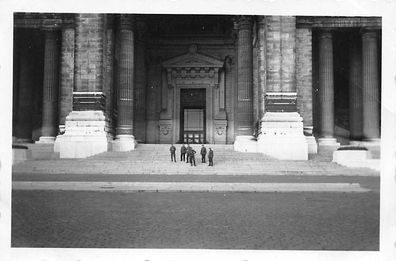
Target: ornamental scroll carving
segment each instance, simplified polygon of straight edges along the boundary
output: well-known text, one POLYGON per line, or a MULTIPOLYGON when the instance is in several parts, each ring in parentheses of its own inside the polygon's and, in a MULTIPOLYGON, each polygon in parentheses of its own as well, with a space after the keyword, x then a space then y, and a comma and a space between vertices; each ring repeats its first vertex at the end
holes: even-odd
POLYGON ((223 135, 224 131, 225 133, 226 126, 216 126, 216 133, 219 135, 223 135))
POLYGON ((169 134, 171 129, 171 126, 169 125, 160 125, 160 133, 165 136, 169 134))

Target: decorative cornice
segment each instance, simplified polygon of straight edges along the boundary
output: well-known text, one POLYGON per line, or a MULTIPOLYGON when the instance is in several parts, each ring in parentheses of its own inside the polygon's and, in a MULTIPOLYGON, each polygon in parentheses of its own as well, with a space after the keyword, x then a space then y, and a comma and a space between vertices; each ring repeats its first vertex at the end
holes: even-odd
POLYGON ((326 17, 304 16, 296 16, 296 24, 297 28, 339 28, 362 27, 373 27, 379 30, 382 26, 382 21, 381 17, 326 17))

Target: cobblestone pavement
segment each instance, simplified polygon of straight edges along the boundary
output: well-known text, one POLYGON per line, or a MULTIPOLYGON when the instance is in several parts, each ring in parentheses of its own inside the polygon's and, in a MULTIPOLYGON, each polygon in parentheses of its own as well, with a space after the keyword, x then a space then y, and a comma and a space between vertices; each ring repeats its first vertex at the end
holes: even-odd
POLYGON ((12 200, 12 247, 23 247, 128 248, 176 248, 221 249, 246 249, 353 250, 379 250, 379 192, 357 193, 305 193, 301 192, 285 193, 195 193, 191 192, 175 193, 140 192, 136 193, 56 191, 13 191, 12 200))

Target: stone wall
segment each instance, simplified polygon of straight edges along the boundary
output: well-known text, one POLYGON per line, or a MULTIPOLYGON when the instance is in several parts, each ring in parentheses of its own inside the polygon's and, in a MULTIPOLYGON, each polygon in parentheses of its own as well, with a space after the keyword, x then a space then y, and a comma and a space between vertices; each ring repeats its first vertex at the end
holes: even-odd
POLYGON ((312 103, 312 33, 311 29, 299 28, 296 32, 296 74, 297 96, 297 109, 300 114, 303 118, 304 126, 313 126, 312 103))
POLYGON ((98 92, 102 91, 103 71, 102 65, 103 53, 103 41, 104 33, 103 31, 104 15, 96 14, 79 14, 75 16, 76 28, 75 65, 75 85, 79 89, 76 91, 87 92, 98 92))

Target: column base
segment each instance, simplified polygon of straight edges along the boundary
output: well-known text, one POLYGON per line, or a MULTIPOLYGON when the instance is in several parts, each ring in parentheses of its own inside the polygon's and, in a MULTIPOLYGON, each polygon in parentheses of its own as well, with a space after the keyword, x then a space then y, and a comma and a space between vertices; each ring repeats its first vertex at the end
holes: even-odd
POLYGON ((35 143, 42 144, 53 144, 55 141, 56 137, 50 136, 42 136, 38 139, 40 140, 35 142, 35 143))
POLYGON ((355 146, 369 147, 372 146, 380 146, 381 144, 381 140, 379 139, 370 139, 372 140, 356 141, 350 141, 350 145, 355 146))
POLYGON ((108 149, 107 135, 105 129, 105 117, 102 111, 73 111, 66 117, 65 134, 57 136, 54 146, 54 151, 60 153, 60 158, 85 158, 99 153, 106 152, 108 149))
POLYGON ((253 135, 241 135, 240 136, 236 136, 234 144, 234 149, 235 151, 244 152, 257 152, 257 142, 253 135))
POLYGON ((18 138, 13 136, 12 141, 14 143, 32 143, 32 139, 24 138, 18 138))
POLYGON ((316 140, 314 136, 306 136, 305 135, 308 146, 308 154, 317 154, 318 152, 318 146, 316 140))
POLYGON ((318 141, 318 145, 321 146, 328 146, 339 147, 340 145, 341 144, 337 142, 336 138, 319 138, 318 141))
POLYGON ((117 152, 126 151, 130 151, 135 149, 137 143, 133 135, 117 135, 115 141, 114 139, 111 143, 111 151, 119 151, 117 152))
POLYGON ((307 140, 303 133, 303 126, 302 119, 297 112, 266 112, 261 122, 261 132, 258 138, 257 147, 258 152, 260 152, 278 159, 285 160, 308 160, 308 145, 307 140))

